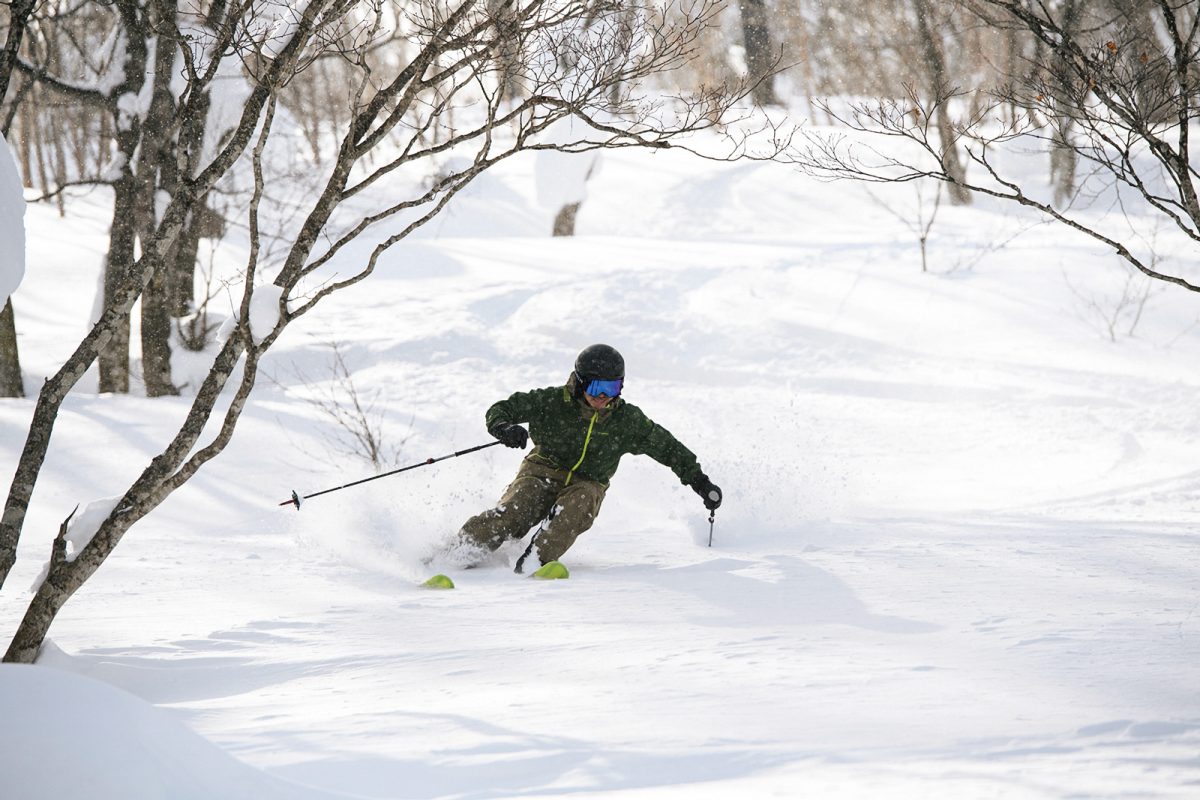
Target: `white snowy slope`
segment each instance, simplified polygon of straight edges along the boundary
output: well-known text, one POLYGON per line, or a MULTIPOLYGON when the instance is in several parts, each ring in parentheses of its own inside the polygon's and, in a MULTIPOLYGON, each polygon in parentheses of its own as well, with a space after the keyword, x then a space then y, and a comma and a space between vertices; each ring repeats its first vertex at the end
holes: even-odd
MULTIPOLYGON (((781 166, 704 164, 679 156, 618 151, 589 182, 574 239, 551 239, 532 159, 507 164, 381 263, 377 274, 284 334, 231 448, 144 522, 61 613, 40 667, 0 671, 0 798, 21 775, 22 799, 237 796, 237 780, 298 797, 433 798, 557 797, 659 800, 758 796, 865 798, 1191 798, 1200 795, 1200 417, 1200 304, 1185 290, 1155 286, 1131 335, 1125 317, 1113 342, 1100 310, 1118 305, 1126 274, 1115 257, 1078 237, 988 202, 940 210, 923 275, 915 235, 881 204, 912 210, 911 186, 872 198, 858 185, 812 182, 781 166), (362 397, 374 398, 399 466, 487 442, 482 412, 509 392, 563 382, 577 350, 596 341, 616 345, 628 362, 627 396, 686 443, 727 495, 712 532, 698 498, 655 462, 627 457, 597 523, 567 555, 570 580, 540 583, 511 574, 512 548, 493 566, 454 574, 455 591, 422 590, 422 555, 501 493, 521 455, 498 447, 311 500, 299 512, 279 502, 371 475, 372 467, 329 444, 339 429, 310 402, 330 388, 335 341, 362 397), (115 787, 159 785, 140 794, 72 790, 85 767, 115 787), (137 750, 147 718, 172 730, 167 750, 137 750), (75 735, 107 720, 101 744, 75 735)), ((0 631, 14 630, 59 524, 75 505, 120 494, 183 414, 187 401, 97 395, 94 374, 67 401, 0 610, 0 631)), ((105 238, 105 195, 75 196, 65 220, 40 205, 28 209, 30 271, 15 297, 27 386, 53 371, 84 329, 105 238)), ((15 464, 33 401, 0 400, 0 464, 15 464)), ((1158 242, 1171 268, 1198 275, 1195 250, 1163 229, 1158 242)), ((196 382, 197 358, 179 359, 175 380, 196 382)), ((236 246, 217 263, 245 263, 236 246)))

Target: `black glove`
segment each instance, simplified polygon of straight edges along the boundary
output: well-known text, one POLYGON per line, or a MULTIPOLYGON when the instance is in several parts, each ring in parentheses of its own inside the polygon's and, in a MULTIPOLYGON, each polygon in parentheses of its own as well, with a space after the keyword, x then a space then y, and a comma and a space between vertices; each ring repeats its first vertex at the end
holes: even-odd
POLYGON ((723 495, 719 487, 712 483, 704 473, 700 472, 687 484, 702 498, 705 508, 713 512, 720 507, 723 497, 723 495))
POLYGON ((529 435, 527 430, 519 425, 512 423, 500 423, 488 431, 492 436, 508 447, 521 449, 525 448, 528 441, 529 435))

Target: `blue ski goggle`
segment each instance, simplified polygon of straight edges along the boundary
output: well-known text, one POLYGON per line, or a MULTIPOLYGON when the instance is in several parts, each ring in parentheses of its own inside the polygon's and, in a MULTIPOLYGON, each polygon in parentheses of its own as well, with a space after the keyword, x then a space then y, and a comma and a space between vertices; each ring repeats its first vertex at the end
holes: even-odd
POLYGON ((623 384, 623 379, 609 380, 598 380, 592 380, 585 386, 585 393, 590 396, 597 397, 604 395, 611 398, 619 397, 623 384))

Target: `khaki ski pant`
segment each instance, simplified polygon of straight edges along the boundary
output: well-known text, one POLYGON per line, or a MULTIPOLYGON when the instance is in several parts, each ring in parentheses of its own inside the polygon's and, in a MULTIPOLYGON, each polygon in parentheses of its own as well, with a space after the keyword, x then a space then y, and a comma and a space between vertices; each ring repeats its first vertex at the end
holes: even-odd
POLYGON ((559 559, 583 532, 590 528, 598 513, 607 488, 605 484, 575 477, 567 484, 568 472, 525 460, 496 506, 473 517, 465 523, 460 532, 461 538, 490 550, 495 550, 507 541, 524 537, 531 529, 554 511, 553 518, 544 524, 534 537, 537 554, 542 564, 559 559))

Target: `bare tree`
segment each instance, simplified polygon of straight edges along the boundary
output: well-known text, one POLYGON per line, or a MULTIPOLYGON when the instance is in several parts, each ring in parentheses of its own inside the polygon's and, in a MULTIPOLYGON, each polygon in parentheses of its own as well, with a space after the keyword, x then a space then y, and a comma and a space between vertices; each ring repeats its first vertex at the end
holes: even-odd
POLYGON ((1110 342, 1117 342, 1119 336, 1133 336, 1142 318, 1147 303, 1152 295, 1155 286, 1161 286, 1122 262, 1124 275, 1116 292, 1101 292, 1088 288, 1077 287, 1064 272, 1064 280, 1071 293, 1075 296, 1085 320, 1104 332, 1110 342))
POLYGON ((1069 147, 1100 185, 1112 185, 1139 198, 1145 207, 1193 242, 1200 242, 1200 208, 1190 126, 1197 120, 1198 64, 1200 57, 1200 23, 1197 4, 1156 0, 1155 22, 1167 40, 1160 53, 1126 45, 1119 17, 1090 30, 1087 39, 1070 29, 1050 7, 1013 0, 973 0, 981 19, 1015 30, 1041 44, 1043 57, 992 93, 990 102, 956 125, 956 135, 967 144, 964 151, 983 176, 964 182, 955 176, 927 122, 939 107, 955 99, 951 91, 924 102, 913 92, 905 99, 853 104, 847 111, 825 108, 863 140, 813 135, 797 157, 802 166, 817 174, 871 181, 907 181, 928 177, 1029 207, 1106 245, 1144 275, 1200 293, 1200 276, 1166 273, 1129 237, 1116 233, 1061 203, 1040 197, 1039 187, 1005 172, 1001 156, 1016 149, 1069 147), (909 154, 897 147, 884 154, 870 144, 884 136, 912 147, 909 154), (1001 108, 1033 109, 1006 116, 1001 108))
POLYGON ((332 353, 332 358, 327 379, 323 381, 315 380, 297 368, 296 375, 305 391, 301 399, 314 408, 332 425, 318 431, 330 452, 336 455, 360 458, 366 461, 378 472, 388 467, 397 466, 407 436, 393 442, 384 424, 386 404, 381 406, 379 391, 367 396, 357 386, 352 372, 348 366, 340 342, 329 343, 332 353))
MULTIPOLYGON (((114 194, 109 246, 104 261, 103 298, 107 304, 120 287, 136 257, 137 222, 146 212, 137 202, 148 193, 136 170, 139 151, 143 160, 154 157, 159 149, 154 141, 146 141, 146 149, 141 149, 144 119, 130 101, 140 95, 156 45, 147 16, 148 10, 133 0, 119 0, 110 5, 90 7, 87 15, 57 6, 38 22, 36 41, 30 43, 30 58, 15 61, 26 82, 35 85, 29 100, 39 99, 47 92, 55 98, 51 105, 68 104, 89 109, 91 117, 105 116, 113 133, 115 151, 109 176, 92 180, 111 182, 114 194)), ((130 324, 127 317, 107 336, 99 362, 101 391, 128 392, 130 324)), ((70 166, 62 152, 63 136, 54 136, 57 156, 51 175, 40 174, 40 184, 62 186, 86 179, 70 166)), ((42 127, 36 117, 30 127, 40 134, 42 127)))
MULTIPOLYGON (((144 247, 156 230, 162 192, 170 193, 190 175, 180 174, 179 165, 205 136, 209 89, 200 90, 186 117, 178 113, 172 86, 181 71, 182 45, 205 17, 193 3, 123 0, 108 4, 68 4, 51 0, 36 19, 25 55, 13 61, 28 92, 22 101, 12 103, 12 114, 18 118, 41 159, 43 139, 50 139, 55 165, 48 172, 39 166, 39 184, 62 204, 62 190, 76 184, 110 184, 113 189, 113 211, 102 292, 116 293, 135 259, 139 242, 144 247)), ((150 280, 141 299, 142 378, 149 397, 178 394, 171 379, 170 350, 171 318, 187 313, 199 235, 213 226, 202 197, 196 211, 185 218, 184 233, 150 280)), ((130 386, 130 331, 127 323, 114 330, 99 359, 102 391, 127 392, 130 386)), ((222 1, 200 3, 211 16, 225 6, 222 1)))
MULTIPOLYGON (((712 127, 745 98, 748 88, 707 88, 695 94, 668 96, 650 93, 648 83, 688 62, 698 34, 719 8, 706 0, 666 9, 616 0, 593 4, 508 3, 513 19, 500 30, 485 0, 397 6, 339 0, 313 0, 297 12, 281 4, 278 20, 264 21, 259 7, 232 1, 212 31, 189 30, 182 58, 188 86, 180 96, 176 116, 193 115, 222 58, 239 58, 245 63, 252 85, 235 128, 211 159, 187 171, 192 176, 172 197, 142 249, 108 299, 99 320, 62 367, 42 388, 0 522, 0 578, 9 570, 62 400, 127 317, 133 304, 173 246, 198 199, 248 154, 254 183, 246 218, 251 244, 234 328, 216 356, 181 425, 74 556, 65 554, 65 525, 56 540, 46 577, 35 594, 5 656, 6 661, 32 662, 57 612, 109 556, 125 533, 227 446, 255 384, 260 361, 286 328, 332 295, 369 277, 384 252, 440 214, 453 197, 483 172, 520 153, 550 148, 576 152, 615 147, 686 148, 686 135, 712 127), (278 257, 263 261, 260 211, 266 186, 274 181, 267 153, 280 92, 296 74, 335 46, 354 68, 348 116, 302 219, 278 257), (432 185, 412 180, 412 192, 362 212, 368 189, 387 176, 402 178, 454 153, 432 185), (363 58, 371 41, 389 23, 402 27, 413 46, 406 57, 385 70, 363 58), (508 37, 518 42, 520 81, 527 93, 517 100, 506 95, 494 55, 508 37), (538 137, 548 126, 569 116, 583 122, 585 133, 567 143, 544 144, 538 137), (370 229, 385 233, 363 263, 352 263, 342 252, 370 229), (632 9, 637 21, 631 45, 617 44, 610 26, 627 24, 632 9), (456 111, 456 125, 434 145, 428 134, 456 111), (574 49, 574 68, 565 72, 554 54, 574 49), (343 31, 358 31, 357 46, 345 48, 343 31), (616 114, 612 107, 612 86, 620 86, 616 114), (206 422, 220 420, 206 439, 206 422)), ((723 156, 737 157, 745 153, 734 140, 723 156)))
POLYGON ((931 207, 926 203, 926 181, 914 181, 916 202, 912 204, 905 204, 902 208, 898 209, 870 191, 867 193, 873 200, 903 224, 918 239, 922 273, 928 272, 928 240, 940 209, 943 188, 941 183, 934 183, 934 195, 931 207))

